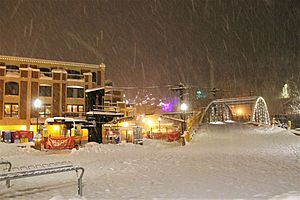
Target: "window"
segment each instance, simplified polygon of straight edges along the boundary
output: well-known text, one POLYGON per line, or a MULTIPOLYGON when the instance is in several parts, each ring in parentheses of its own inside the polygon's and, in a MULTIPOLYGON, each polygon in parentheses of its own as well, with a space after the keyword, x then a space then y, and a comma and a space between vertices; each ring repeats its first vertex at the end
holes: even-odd
POLYGON ((5 83, 5 95, 19 95, 19 84, 15 82, 9 82, 5 83))
POLYGON ((17 103, 5 103, 4 106, 4 117, 13 117, 17 118, 18 117, 18 113, 19 107, 17 103))
POLYGON ((67 74, 68 78, 69 79, 80 79, 84 76, 78 71, 74 70, 67 70, 68 76, 67 74))
POLYGON ((84 112, 84 106, 82 105, 67 105, 67 112, 84 112))
POLYGON ((52 75, 51 69, 47 68, 39 68, 40 70, 41 75, 48 76, 46 77, 51 77, 52 75))
POLYGON ((76 86, 71 86, 67 87, 67 97, 70 98, 84 98, 84 89, 82 87, 76 86))
POLYGON ((120 96, 121 95, 121 91, 113 91, 113 95, 117 95, 120 96))
POLYGON ((14 65, 7 65, 6 68, 7 73, 8 72, 12 72, 19 73, 19 67, 14 65))
POLYGON ((92 72, 92 82, 96 83, 97 81, 97 76, 96 72, 92 72))
POLYGON ((45 104, 40 108, 39 115, 41 117, 50 117, 51 115, 51 105, 49 104, 45 104))
POLYGON ((52 87, 49 85, 40 85, 39 88, 39 96, 50 97, 52 96, 52 87))

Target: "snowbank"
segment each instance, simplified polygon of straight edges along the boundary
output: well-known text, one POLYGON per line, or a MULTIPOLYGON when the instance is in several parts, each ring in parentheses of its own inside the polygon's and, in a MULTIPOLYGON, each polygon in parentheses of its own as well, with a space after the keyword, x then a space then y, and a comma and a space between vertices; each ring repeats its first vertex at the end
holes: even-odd
POLYGON ((12 198, 17 199, 50 199, 54 200, 67 199, 238 199, 288 199, 299 198, 300 172, 299 158, 300 148, 300 138, 282 129, 252 126, 252 125, 233 123, 227 123, 201 126, 191 143, 183 147, 177 142, 172 143, 156 140, 145 140, 144 145, 123 144, 115 145, 106 145, 94 143, 87 144, 85 148, 74 150, 40 152, 29 148, 20 148, 13 144, 6 144, 0 143, 0 158, 12 161, 14 166, 31 165, 29 164, 69 161, 86 169, 83 179, 83 197, 78 197, 76 193, 77 189, 76 174, 71 172, 58 175, 44 176, 12 181, 12 188, 6 190, 4 182, 0 182, 0 199, 12 198))

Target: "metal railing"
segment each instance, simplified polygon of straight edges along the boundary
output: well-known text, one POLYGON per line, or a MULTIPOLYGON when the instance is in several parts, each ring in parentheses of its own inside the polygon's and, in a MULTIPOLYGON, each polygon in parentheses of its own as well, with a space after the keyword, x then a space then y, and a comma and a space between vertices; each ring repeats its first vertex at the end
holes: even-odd
MULTIPOLYGON (((7 161, 5 161, 1 160, 0 163, 0 165, 8 165, 9 167, 8 168, 8 172, 10 172, 12 168, 12 166, 11 162, 7 161)), ((6 186, 9 187, 10 187, 10 180, 8 180, 10 179, 6 180, 6 186)))
POLYGON ((19 74, 20 72, 20 70, 18 69, 6 69, 6 73, 14 73, 19 74))
POLYGON ((93 110, 96 111, 104 111, 113 112, 115 113, 120 112, 120 107, 114 106, 107 106, 97 105, 93 105, 93 110))
POLYGON ((67 79, 80 79, 78 80, 84 79, 84 75, 80 74, 67 74, 67 79))
POLYGON ((52 72, 48 72, 40 71, 41 76, 48 77, 52 77, 52 72))
POLYGON ((78 188, 78 195, 82 196, 82 178, 84 173, 84 169, 83 167, 75 166, 67 162, 61 162, 45 164, 32 165, 28 166, 23 166, 18 168, 14 168, 14 169, 18 169, 20 171, 14 171, 12 172, 10 171, 12 167, 11 163, 7 161, 0 161, 0 164, 8 164, 9 168, 8 172, 3 172, 5 173, 0 174, 0 181, 6 181, 6 184, 9 189, 10 185, 10 180, 18 179, 37 176, 66 172, 71 171, 76 171, 77 176, 78 188), (78 171, 81 171, 80 175, 78 177, 78 171))

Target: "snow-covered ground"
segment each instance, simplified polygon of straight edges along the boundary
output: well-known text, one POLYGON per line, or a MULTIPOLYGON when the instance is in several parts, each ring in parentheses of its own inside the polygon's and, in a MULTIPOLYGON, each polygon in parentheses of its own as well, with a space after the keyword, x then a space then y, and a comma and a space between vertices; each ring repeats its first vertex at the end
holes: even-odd
MULTIPOLYGON (((11 161, 16 168, 25 165, 63 161, 70 161, 76 165, 84 167, 86 171, 83 178, 83 199, 300 199, 300 137, 292 134, 285 130, 278 128, 257 127, 245 124, 229 123, 225 124, 214 124, 201 126, 191 143, 183 147, 178 143, 169 143, 158 141, 146 140, 143 146, 130 144, 110 145, 101 145, 90 142, 86 147, 79 150, 68 150, 57 152, 50 151, 42 152, 29 148, 20 148, 13 144, 0 143, 0 158, 11 161)), ((61 199, 81 199, 77 194, 76 172, 67 172, 62 174, 56 174, 16 180, 12 180, 12 187, 7 189, 4 182, 0 182, 0 199, 50 199, 54 200, 61 199)))

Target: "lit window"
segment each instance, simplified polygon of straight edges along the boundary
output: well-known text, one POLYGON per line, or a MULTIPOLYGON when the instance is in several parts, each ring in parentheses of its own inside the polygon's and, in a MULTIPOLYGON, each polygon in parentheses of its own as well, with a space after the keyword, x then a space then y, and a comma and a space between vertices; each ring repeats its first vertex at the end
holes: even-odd
POLYGON ((83 105, 78 105, 78 112, 84 112, 83 105))
POLYGON ((11 117, 18 118, 18 109, 19 111, 18 107, 19 108, 18 104, 14 103, 5 103, 4 106, 4 117, 11 117))
POLYGON ((51 105, 49 104, 44 104, 40 110, 39 115, 42 117, 50 117, 51 115, 51 105))
POLYGON ((67 105, 67 112, 72 112, 72 105, 67 105))
POLYGON ((40 85, 39 88, 39 96, 50 97, 52 96, 52 87, 48 85, 40 85))
POLYGON ((77 112, 75 113, 80 112, 84 112, 84 106, 82 105, 67 105, 67 112, 71 112, 69 113, 73 112, 77 112))
POLYGON ((19 84, 15 82, 9 82, 5 83, 5 95, 19 95, 19 84))

